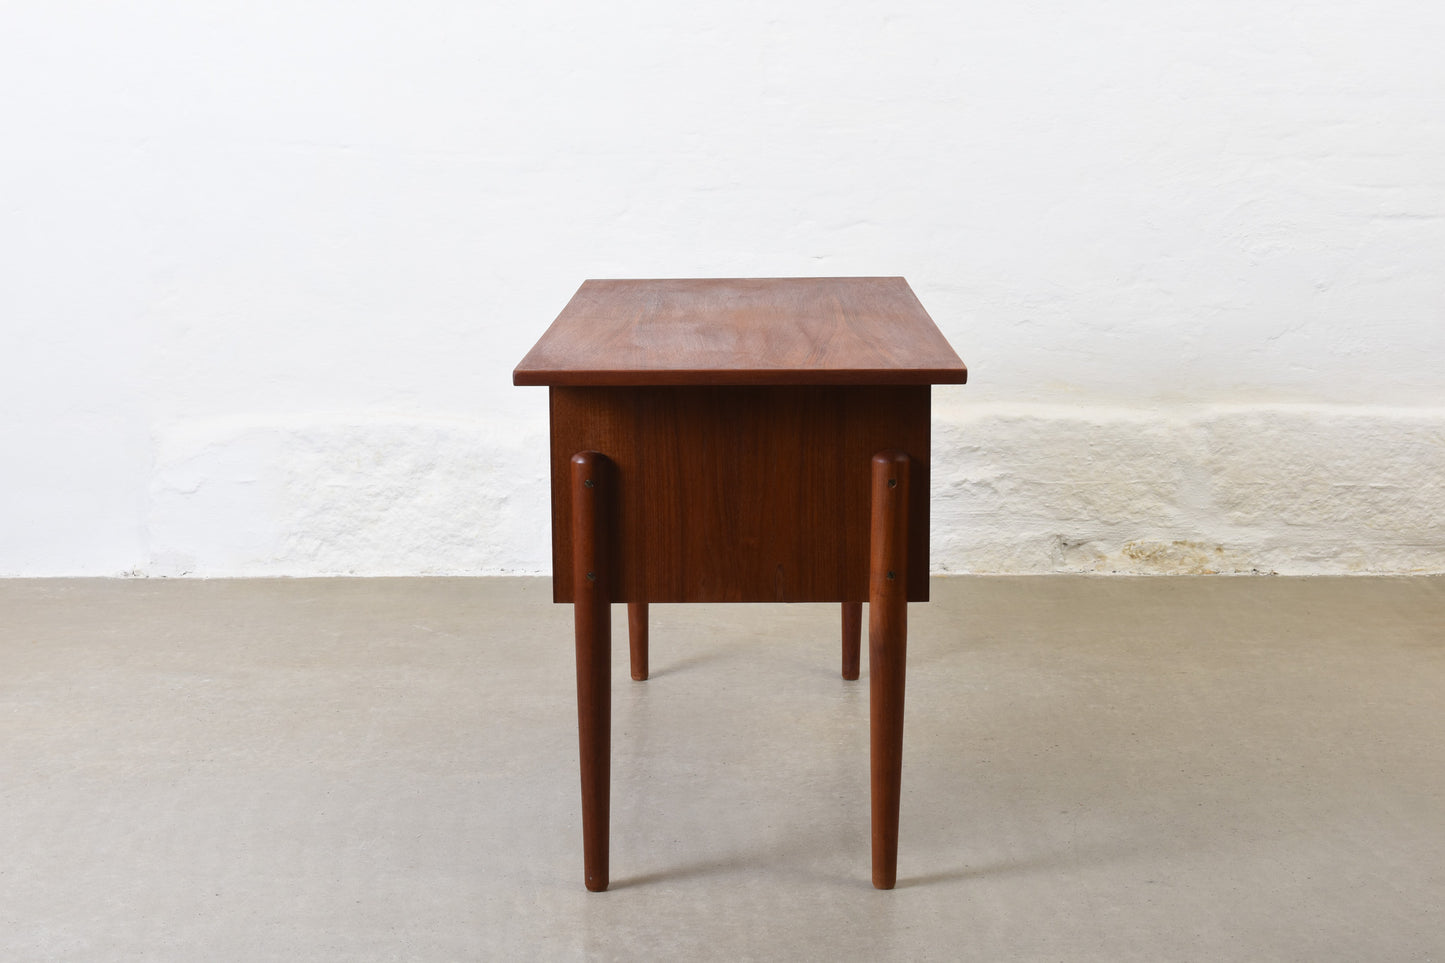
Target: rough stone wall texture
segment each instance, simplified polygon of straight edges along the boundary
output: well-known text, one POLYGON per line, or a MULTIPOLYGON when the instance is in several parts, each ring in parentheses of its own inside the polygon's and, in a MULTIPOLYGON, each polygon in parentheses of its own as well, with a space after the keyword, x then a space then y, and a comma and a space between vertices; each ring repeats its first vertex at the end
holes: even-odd
POLYGON ((959 407, 942 410, 934 426, 934 565, 944 572, 1085 572, 1138 574, 1442 572, 1445 564, 1445 410, 1330 406, 1213 406, 1157 412, 1129 408, 959 407))
POLYGON ((936 392, 935 566, 946 571, 1440 572, 1445 382, 1445 6, 1435 1, 1165 4, 1128 0, 1010 4, 807 2, 796 4, 330 4, 14 5, 0 35, 0 271, 0 575, 544 572, 548 564, 543 391, 510 387, 510 370, 584 277, 904 274, 971 367, 972 385, 936 392))

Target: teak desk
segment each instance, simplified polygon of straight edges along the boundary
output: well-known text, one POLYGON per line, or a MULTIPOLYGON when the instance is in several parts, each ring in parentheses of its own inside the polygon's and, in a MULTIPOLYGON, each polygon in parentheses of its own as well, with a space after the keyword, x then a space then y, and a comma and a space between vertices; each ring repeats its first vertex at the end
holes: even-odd
POLYGON ((549 385, 554 602, 574 604, 586 888, 599 892, 608 886, 610 762, 610 602, 629 605, 632 678, 646 680, 649 602, 842 602, 842 675, 858 679, 862 601, 870 602, 869 637, 873 886, 888 890, 896 881, 906 644, 906 602, 928 600, 930 385, 966 382, 966 369, 902 278, 587 280, 514 371, 514 385, 549 385))

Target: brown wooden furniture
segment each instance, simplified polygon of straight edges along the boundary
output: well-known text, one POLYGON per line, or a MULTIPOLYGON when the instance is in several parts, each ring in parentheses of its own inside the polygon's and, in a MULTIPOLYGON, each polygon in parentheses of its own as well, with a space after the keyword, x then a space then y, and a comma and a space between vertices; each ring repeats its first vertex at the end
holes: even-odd
POLYGON ((902 278, 587 280, 514 372, 514 384, 550 386, 554 601, 574 604, 582 787, 585 885, 596 892, 607 888, 610 763, 610 603, 629 603, 632 678, 647 679, 647 607, 649 602, 842 602, 842 672, 845 679, 858 679, 862 601, 870 602, 869 636, 873 885, 887 890, 896 880, 906 643, 906 602, 928 600, 930 385, 965 382, 967 371, 902 278))

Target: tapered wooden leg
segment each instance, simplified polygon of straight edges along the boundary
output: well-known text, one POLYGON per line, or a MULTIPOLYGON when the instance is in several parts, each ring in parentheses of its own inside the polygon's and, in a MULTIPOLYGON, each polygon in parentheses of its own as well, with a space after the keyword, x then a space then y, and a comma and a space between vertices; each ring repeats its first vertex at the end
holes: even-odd
POLYGON ((628 603, 630 658, 631 678, 636 681, 644 681, 648 679, 649 672, 648 663, 648 603, 644 602, 628 603))
POLYGON ((872 882, 877 889, 892 889, 896 882, 903 731, 907 622, 907 527, 910 460, 905 453, 885 450, 872 458, 869 615, 870 729, 872 836, 872 882))
POLYGON ((842 613, 842 679, 853 681, 859 679, 860 669, 862 603, 852 602, 843 602, 841 607, 842 613))
POLYGON ((611 632, 609 593, 605 546, 609 467, 606 456, 591 451, 576 454, 571 458, 573 574, 575 631, 585 886, 596 893, 607 889, 609 879, 610 741, 610 666, 611 632))

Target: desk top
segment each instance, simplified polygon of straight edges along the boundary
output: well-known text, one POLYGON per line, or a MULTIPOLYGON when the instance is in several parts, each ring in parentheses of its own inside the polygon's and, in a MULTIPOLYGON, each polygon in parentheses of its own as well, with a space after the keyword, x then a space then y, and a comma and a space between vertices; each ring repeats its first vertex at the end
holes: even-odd
POLYGON ((568 386, 675 385, 881 385, 962 384, 968 372, 902 277, 886 278, 683 279, 673 280, 587 280, 514 371, 514 385, 568 386))

